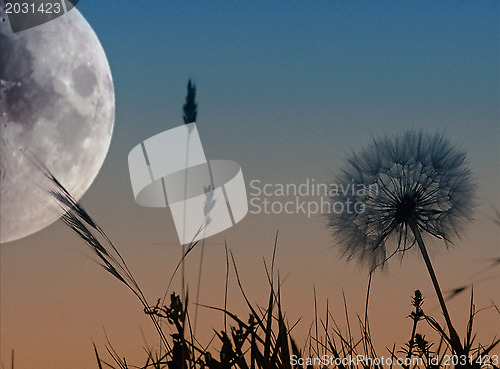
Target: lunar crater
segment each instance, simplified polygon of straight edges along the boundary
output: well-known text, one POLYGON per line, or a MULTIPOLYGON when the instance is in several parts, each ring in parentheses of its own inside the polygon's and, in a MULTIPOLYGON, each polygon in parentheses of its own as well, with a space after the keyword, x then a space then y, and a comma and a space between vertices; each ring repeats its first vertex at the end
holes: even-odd
POLYGON ((86 98, 92 95, 97 85, 97 79, 93 70, 91 70, 85 63, 74 70, 72 74, 73 78, 73 82, 75 90, 79 93, 81 97, 86 98))

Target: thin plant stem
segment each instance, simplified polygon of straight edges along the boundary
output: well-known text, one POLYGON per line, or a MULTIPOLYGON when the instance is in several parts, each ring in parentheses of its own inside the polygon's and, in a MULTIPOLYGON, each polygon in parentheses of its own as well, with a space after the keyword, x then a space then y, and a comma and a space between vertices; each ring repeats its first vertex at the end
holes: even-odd
MULTIPOLYGON (((414 312, 409 316, 413 320, 413 324, 411 336, 408 342, 408 348, 407 359, 410 360, 413 354, 413 350, 416 344, 416 340, 415 339, 417 331, 417 326, 419 322, 423 316, 423 311, 421 307, 423 302, 423 297, 418 289, 414 294, 413 303, 412 303, 415 308, 414 312)), ((411 365, 405 365, 404 368, 409 369, 411 365)))
POLYGON ((185 255, 185 249, 184 240, 186 236, 186 218, 187 206, 186 202, 187 196, 188 167, 189 163, 189 147, 190 142, 191 130, 189 130, 188 133, 186 149, 185 175, 184 180, 184 198, 183 221, 182 238, 183 236, 182 245, 182 253, 181 278, 182 284, 181 293, 182 301, 185 302, 185 261, 184 263, 185 255))
POLYGON ((460 342, 460 339, 457 333, 452 324, 450 316, 435 273, 428 254, 420 232, 417 225, 410 221, 409 225, 416 239, 417 243, 419 247, 432 281, 435 290, 448 328, 450 335, 450 339, 453 350, 458 354, 463 354, 463 349, 460 342))
MULTIPOLYGON (((228 289, 229 269, 229 258, 227 244, 225 240, 224 245, 225 247, 226 265, 225 288, 224 299, 224 310, 227 311, 227 307, 228 289)), ((227 331, 227 314, 224 314, 224 330, 227 331)))
POLYGON ((364 328, 366 333, 369 333, 368 315, 369 299, 371 287, 371 286, 373 271, 371 271, 369 275, 367 290, 366 296, 365 309, 364 324, 364 328))
POLYGON ((199 269, 198 278, 197 288, 196 299, 195 308, 194 321, 194 325, 193 332, 196 333, 197 322, 198 310, 198 306, 201 287, 202 266, 203 265, 204 253, 205 239, 203 239, 201 245, 201 252, 199 269))
MULTIPOLYGON (((411 337, 409 341, 408 353, 407 354, 407 359, 411 359, 413 353, 412 352, 413 349, 415 344, 415 338, 416 330, 418 322, 418 319, 415 319, 413 322, 411 337)), ((404 368, 409 368, 409 365, 405 365, 404 368)))

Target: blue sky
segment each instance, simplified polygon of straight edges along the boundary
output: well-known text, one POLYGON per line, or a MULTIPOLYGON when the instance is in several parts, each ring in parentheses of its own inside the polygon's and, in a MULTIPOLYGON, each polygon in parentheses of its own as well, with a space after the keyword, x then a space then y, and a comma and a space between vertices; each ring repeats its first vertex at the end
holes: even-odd
POLYGON ((296 1, 281 3, 258 2, 124 1, 117 6, 108 2, 93 3, 82 1, 79 7, 96 31, 109 58, 116 84, 118 113, 122 109, 129 114, 140 111, 141 116, 155 120, 158 125, 180 119, 180 108, 187 78, 192 78, 199 84, 200 120, 216 119, 212 111, 216 109, 218 121, 209 124, 222 124, 225 129, 236 126, 244 130, 249 121, 255 130, 270 129, 272 133, 283 132, 283 128, 322 127, 324 123, 341 125, 339 120, 352 119, 363 128, 362 119, 369 125, 367 113, 379 120, 400 118, 423 124, 428 116, 450 114, 450 119, 478 113, 473 118, 493 120, 498 113, 494 102, 500 98, 498 90, 499 72, 498 2, 404 2, 296 1))
POLYGON ((409 127, 440 130, 467 149, 478 148, 478 165, 493 166, 500 155, 492 150, 500 138, 499 125, 500 75, 498 65, 500 53, 499 3, 494 1, 439 1, 400 2, 304 1, 277 2, 125 1, 119 3, 81 1, 78 6, 98 35, 106 52, 113 72, 117 101, 116 131, 110 158, 116 153, 120 161, 137 142, 163 130, 181 123, 186 81, 190 77, 197 83, 199 107, 198 124, 207 149, 215 157, 233 157, 256 168, 255 173, 279 166, 283 172, 296 172, 296 166, 313 166, 318 172, 335 169, 336 163, 331 159, 364 145, 374 135, 389 133, 409 127))

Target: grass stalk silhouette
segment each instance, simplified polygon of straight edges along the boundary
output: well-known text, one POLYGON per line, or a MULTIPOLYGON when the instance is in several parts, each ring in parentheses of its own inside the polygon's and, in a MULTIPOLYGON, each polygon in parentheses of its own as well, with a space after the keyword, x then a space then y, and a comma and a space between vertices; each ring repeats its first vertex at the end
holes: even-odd
MULTIPOLYGON (((196 123, 197 113, 196 92, 196 87, 189 78, 187 88, 187 93, 183 107, 184 116, 183 117, 184 124, 196 123)), ((201 244, 201 252, 198 275, 196 298, 197 303, 199 300, 201 285, 201 279, 203 262, 205 245, 205 237, 202 237, 201 244)), ((189 148, 191 131, 189 130, 187 146, 187 151, 185 167, 185 178, 184 199, 187 195, 188 171, 187 171, 189 163, 189 148)), ((194 316, 194 331, 196 332, 198 312, 198 306, 196 305, 194 316)), ((209 162, 207 163, 210 175, 211 183, 211 188, 206 189, 206 192, 214 188, 213 179, 209 162)), ((182 283, 184 286, 184 280, 185 266, 183 261, 182 268, 182 283)), ((184 202, 184 221, 183 225, 185 228, 186 220, 186 202, 184 202)), ((183 256, 185 253, 184 244, 183 246, 183 256)), ((208 221, 208 215, 206 214, 206 218, 208 221)))
MULTIPOLYGON (((50 191, 51 196, 56 200, 59 208, 60 219, 82 239, 97 258, 98 263, 110 274, 116 279, 123 284, 135 295, 142 305, 145 311, 149 310, 150 305, 124 259, 116 247, 103 230, 94 220, 80 203, 69 192, 49 170, 38 163, 38 166, 49 180, 53 187, 50 191)), ((170 348, 170 344, 161 328, 159 320, 153 315, 149 315, 154 326, 161 340, 165 347, 170 348)))
MULTIPOLYGON (((196 122, 197 110, 197 105, 195 101, 196 89, 194 85, 192 85, 191 80, 188 81, 186 101, 183 107, 184 117, 183 115, 184 124, 188 124, 196 122)), ((190 146, 191 130, 189 130, 187 138, 186 151, 185 169, 184 188, 184 199, 188 198, 187 197, 188 170, 189 162, 189 156, 190 146)), ((184 288, 185 284, 185 271, 184 256, 186 252, 184 242, 182 245, 182 255, 183 253, 182 262, 182 297, 184 300, 185 294, 184 288)), ((185 228, 187 220, 186 218, 187 206, 184 200, 183 221, 183 227, 182 233, 183 240, 185 237, 185 228)))

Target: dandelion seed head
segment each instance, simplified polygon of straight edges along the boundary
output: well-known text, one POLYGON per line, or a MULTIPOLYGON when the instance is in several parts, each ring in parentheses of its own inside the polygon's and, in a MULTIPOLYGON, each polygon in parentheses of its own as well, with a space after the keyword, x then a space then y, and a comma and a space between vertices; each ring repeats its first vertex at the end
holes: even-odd
POLYGON ((358 153, 354 153, 335 182, 337 186, 347 188, 352 187, 359 190, 336 193, 330 197, 331 203, 363 204, 362 211, 352 211, 332 212, 327 214, 328 224, 340 246, 342 255, 349 260, 356 259, 373 269, 383 267, 389 258, 397 254, 402 255, 415 244, 415 238, 411 229, 412 225, 418 229, 424 238, 431 236, 449 242, 460 234, 463 224, 472 219, 474 204, 474 184, 471 173, 467 167, 465 154, 456 149, 451 143, 440 134, 427 134, 422 132, 408 131, 399 136, 376 139, 366 148, 358 153))

